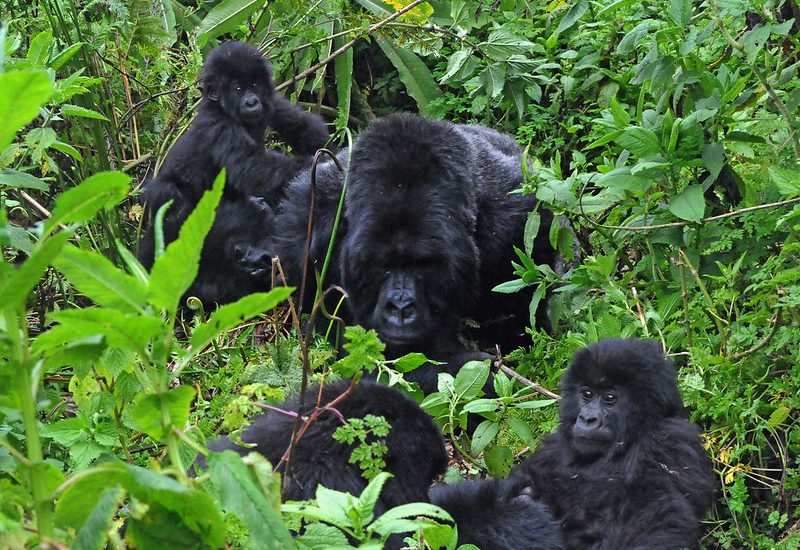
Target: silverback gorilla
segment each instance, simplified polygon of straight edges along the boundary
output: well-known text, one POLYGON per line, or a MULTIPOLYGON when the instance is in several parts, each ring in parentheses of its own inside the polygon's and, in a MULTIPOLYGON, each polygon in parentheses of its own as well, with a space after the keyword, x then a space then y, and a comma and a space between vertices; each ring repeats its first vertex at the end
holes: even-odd
MULTIPOLYGON (((253 196, 274 208, 282 195, 283 188, 296 173, 310 164, 310 155, 325 144, 328 134, 324 121, 319 116, 308 113, 293 105, 275 91, 269 64, 254 46, 239 42, 226 42, 211 52, 204 65, 200 78, 203 85, 203 96, 196 116, 189 128, 176 142, 168 154, 157 176, 146 184, 142 197, 151 218, 159 208, 169 200, 173 201, 165 217, 163 226, 165 242, 169 243, 177 237, 180 226, 222 169, 226 167, 226 187, 223 202, 243 200, 253 196), (265 132, 271 127, 292 147, 295 157, 264 148, 265 132)), ((208 292, 207 297, 213 301, 223 301, 242 296, 231 283, 228 288, 211 288, 204 279, 209 273, 201 267, 198 283, 218 292, 208 292)), ((154 242, 151 226, 141 243, 140 258, 147 267, 153 264, 154 242)), ((217 220, 223 226, 233 226, 234 220, 220 218, 224 215, 243 217, 246 213, 229 207, 226 214, 218 211, 217 220)), ((250 221, 266 234, 271 230, 271 223, 256 218, 250 221)), ((223 255, 225 251, 215 250, 207 243, 204 251, 207 256, 223 255)), ((221 277, 223 272, 210 272, 211 277, 221 277)))
MULTIPOLYGON (((422 352, 434 359, 446 360, 464 349, 458 338, 464 319, 471 318, 480 323, 479 342, 490 347, 500 343, 506 350, 525 342, 523 331, 527 324, 530 295, 508 295, 491 292, 493 287, 512 278, 515 245, 522 247, 523 229, 529 212, 535 208, 536 197, 510 193, 522 184, 522 151, 511 137, 477 125, 457 125, 399 113, 375 122, 355 143, 349 168, 346 150, 337 156, 349 173, 344 219, 336 240, 334 268, 326 283, 337 282, 347 291, 352 322, 375 329, 386 344, 389 358, 413 351, 422 352)), ((310 172, 304 171, 289 185, 277 216, 277 251, 294 282, 298 282, 302 270, 310 190, 310 172)), ((310 255, 312 269, 320 267, 325 256, 344 177, 330 160, 319 164, 316 183, 314 221, 310 255)), ((559 257, 550 245, 547 237, 553 214, 542 211, 542 225, 533 250, 536 263, 554 266, 559 257)), ((413 374, 427 392, 435 388, 438 369, 424 368, 413 374)), ((537 312, 538 324, 547 324, 544 310, 537 312)))
MULTIPOLYGON (((384 486, 375 510, 376 517, 393 507, 412 502, 428 502, 428 490, 433 481, 444 472, 448 461, 442 436, 430 417, 410 398, 396 389, 369 381, 361 381, 335 408, 344 419, 361 418, 368 414, 383 416, 392 426, 384 442, 388 449, 385 459, 387 471, 395 475, 384 486)), ((458 523, 460 545, 471 542, 479 545, 482 550, 527 550, 535 548, 557 549, 562 548, 560 530, 547 509, 527 496, 506 495, 496 488, 493 479, 483 482, 489 491, 452 492, 442 505, 458 521, 468 515, 462 510, 470 510, 469 523, 458 523)), ((325 410, 311 426, 294 449, 290 483, 286 498, 290 500, 313 499, 318 485, 359 495, 367 483, 357 466, 348 461, 354 446, 335 441, 331 435, 343 422, 335 412, 325 410)), ((232 449, 242 454, 255 450, 277 465, 288 446, 295 421, 294 417, 272 411, 259 417, 243 432, 242 441, 255 444, 250 448, 239 447, 225 437, 208 445, 214 451, 232 449)), ((321 404, 327 404, 343 394, 350 380, 340 380, 323 387, 321 404)), ((308 390, 303 416, 309 415, 316 405, 314 398, 320 389, 316 386, 308 390)), ((396 535, 389 538, 386 548, 401 548, 403 537, 396 535)), ((298 411, 298 401, 295 397, 279 407, 288 411, 298 411)))
POLYGON ((701 531, 701 520, 710 506, 714 490, 714 475, 710 461, 701 443, 696 427, 685 419, 674 368, 656 342, 631 339, 608 339, 579 350, 562 379, 560 421, 557 431, 546 438, 535 454, 512 472, 511 478, 522 490, 550 507, 563 528, 569 549, 603 550, 620 549, 632 550, 697 548, 701 531))

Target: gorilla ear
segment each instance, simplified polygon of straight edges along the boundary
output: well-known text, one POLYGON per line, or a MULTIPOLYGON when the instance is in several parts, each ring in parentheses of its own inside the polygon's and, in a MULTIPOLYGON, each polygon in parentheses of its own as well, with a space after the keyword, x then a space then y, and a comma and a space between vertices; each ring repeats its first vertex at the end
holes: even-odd
POLYGON ((213 102, 217 102, 219 98, 218 92, 215 86, 207 82, 204 86, 204 93, 207 98, 213 102))

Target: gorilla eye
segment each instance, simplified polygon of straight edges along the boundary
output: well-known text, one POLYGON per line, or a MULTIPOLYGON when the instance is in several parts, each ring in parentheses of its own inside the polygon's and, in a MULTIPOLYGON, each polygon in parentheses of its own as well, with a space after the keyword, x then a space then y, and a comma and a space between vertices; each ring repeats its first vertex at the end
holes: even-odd
POLYGON ((611 404, 615 403, 617 399, 617 396, 613 393, 611 392, 607 392, 603 394, 602 399, 604 403, 611 404))
POLYGON ((592 391, 586 388, 585 388, 580 391, 581 396, 587 401, 592 399, 594 395, 592 391))

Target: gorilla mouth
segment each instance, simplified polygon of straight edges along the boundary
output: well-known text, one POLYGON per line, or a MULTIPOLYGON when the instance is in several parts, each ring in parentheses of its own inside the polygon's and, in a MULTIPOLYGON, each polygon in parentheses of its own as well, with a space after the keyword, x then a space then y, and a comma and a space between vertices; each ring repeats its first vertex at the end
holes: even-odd
POLYGON ((409 345, 420 342, 425 340, 423 330, 413 327, 407 326, 401 329, 389 328, 383 328, 378 330, 379 335, 381 340, 388 344, 397 345, 409 345))

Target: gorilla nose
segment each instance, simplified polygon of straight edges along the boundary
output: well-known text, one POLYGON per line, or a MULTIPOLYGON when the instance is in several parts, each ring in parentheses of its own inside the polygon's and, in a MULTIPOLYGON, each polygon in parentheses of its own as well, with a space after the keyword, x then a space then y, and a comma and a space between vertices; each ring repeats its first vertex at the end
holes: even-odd
POLYGON ((417 317, 417 310, 415 300, 403 292, 397 296, 389 297, 385 307, 385 318, 388 323, 397 326, 403 326, 413 323, 417 317))
POLYGON ((596 429, 599 425, 599 417, 594 414, 590 414, 580 413, 577 418, 577 423, 580 428, 587 429, 596 429))

